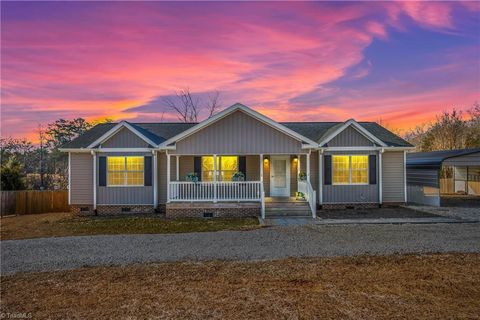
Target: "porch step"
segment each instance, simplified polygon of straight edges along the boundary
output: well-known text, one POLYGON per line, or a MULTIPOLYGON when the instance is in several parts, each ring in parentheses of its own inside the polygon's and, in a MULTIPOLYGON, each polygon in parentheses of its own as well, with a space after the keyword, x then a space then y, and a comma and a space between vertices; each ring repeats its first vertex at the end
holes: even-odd
POLYGON ((267 217, 272 216, 311 216, 311 212, 309 207, 308 206, 294 206, 272 207, 266 207, 265 210, 265 214, 267 217))

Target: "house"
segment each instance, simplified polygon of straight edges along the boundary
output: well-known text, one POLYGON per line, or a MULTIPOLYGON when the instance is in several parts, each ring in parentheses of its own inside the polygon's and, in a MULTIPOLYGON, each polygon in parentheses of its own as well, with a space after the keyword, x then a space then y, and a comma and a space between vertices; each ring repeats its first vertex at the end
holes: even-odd
POLYGON ((408 201, 415 204, 438 206, 480 206, 480 148, 475 149, 469 149, 425 152, 411 153, 407 155, 407 187, 408 201))
POLYGON ((277 122, 241 104, 236 104, 200 123, 130 123, 125 121, 98 125, 60 149, 69 154, 69 202, 74 211, 96 212, 102 214, 121 212, 140 212, 165 211, 168 217, 193 216, 225 216, 266 215, 270 211, 300 208, 314 218, 318 207, 372 206, 406 203, 406 189, 405 166, 406 152, 413 148, 410 144, 376 123, 351 120, 344 122, 277 122))

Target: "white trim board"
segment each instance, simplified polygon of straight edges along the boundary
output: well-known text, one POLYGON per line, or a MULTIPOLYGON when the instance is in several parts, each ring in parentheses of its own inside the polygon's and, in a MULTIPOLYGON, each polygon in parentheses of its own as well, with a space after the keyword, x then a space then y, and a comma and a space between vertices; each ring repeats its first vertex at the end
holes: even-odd
POLYGON ((146 137, 142 134, 129 123, 126 121, 122 121, 116 125, 104 134, 99 138, 90 144, 87 148, 93 148, 109 139, 110 138, 124 127, 128 129, 140 138, 151 145, 155 147, 159 145, 146 137))
POLYGON ((220 120, 236 111, 241 111, 251 116, 261 122, 268 125, 273 128, 301 142, 305 142, 308 144, 304 147, 316 148, 319 147, 317 143, 310 139, 301 135, 294 131, 267 117, 248 107, 239 103, 237 103, 217 114, 206 120, 190 128, 160 144, 158 148, 167 148, 169 144, 174 143, 178 141, 186 138, 191 135, 208 126, 220 120))
POLYGON ((319 144, 319 146, 323 146, 324 145, 330 141, 335 137, 346 129, 351 126, 353 128, 361 134, 371 141, 376 143, 380 145, 381 146, 386 147, 387 145, 371 133, 360 125, 360 124, 353 119, 349 119, 344 123, 337 129, 325 137, 319 144))

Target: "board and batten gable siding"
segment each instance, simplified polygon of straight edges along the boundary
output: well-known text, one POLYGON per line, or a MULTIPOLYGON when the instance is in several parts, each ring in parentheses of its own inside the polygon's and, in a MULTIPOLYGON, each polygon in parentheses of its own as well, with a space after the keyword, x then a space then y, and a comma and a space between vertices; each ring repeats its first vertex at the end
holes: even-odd
POLYGON ((139 137, 137 135, 127 128, 123 127, 116 133, 107 140, 101 144, 101 148, 145 148, 149 147, 149 144, 139 137))
POLYGON ((382 187, 383 201, 384 203, 393 202, 405 202, 405 183, 404 179, 405 175, 404 152, 402 151, 385 151, 382 156, 382 187))
MULTIPOLYGON (((97 205, 153 205, 153 186, 99 186, 99 180, 97 177, 97 205)), ((99 157, 104 156, 152 156, 152 153, 146 153, 136 152, 134 153, 98 153, 96 162, 97 168, 97 176, 99 172, 99 157)))
MULTIPOLYGON (((327 204, 338 203, 379 203, 379 189, 378 184, 358 185, 325 185, 324 178, 322 181, 323 203, 327 204)), ((377 168, 378 168, 378 152, 374 151, 338 151, 334 152, 325 152, 325 155, 367 155, 376 154, 377 168)), ((377 170, 377 182, 378 180, 378 169, 377 170)), ((323 164, 325 163, 323 159, 323 164)))
POLYGON ((368 146, 374 146, 375 144, 370 140, 360 133, 355 129, 353 127, 349 126, 326 144, 330 147, 335 147, 368 146))
POLYGON ((75 205, 93 205, 93 156, 89 153, 70 153, 70 189, 70 204, 75 205))
POLYGON ((176 142, 176 149, 171 153, 191 155, 203 155, 207 154, 230 155, 269 154, 293 154, 306 153, 302 148, 302 142, 291 137, 241 111, 236 111, 231 114, 187 137, 181 140, 176 142))
POLYGON ((455 157, 444 160, 442 164, 446 166, 480 166, 480 152, 476 152, 471 154, 460 156, 455 157))

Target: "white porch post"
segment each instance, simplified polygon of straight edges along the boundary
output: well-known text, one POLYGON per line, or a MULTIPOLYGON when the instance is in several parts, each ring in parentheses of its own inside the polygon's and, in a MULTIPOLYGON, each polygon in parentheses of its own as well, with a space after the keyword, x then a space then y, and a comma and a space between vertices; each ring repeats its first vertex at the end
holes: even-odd
POLYGON ((152 151, 153 155, 153 204, 154 208, 156 208, 158 203, 158 190, 157 192, 158 185, 158 181, 157 183, 158 177, 158 160, 157 151, 155 150, 152 151))
POLYGON ((180 156, 177 155, 176 158, 176 181, 179 181, 179 162, 180 156))
POLYGON ((382 155, 384 151, 383 147, 379 152, 379 164, 378 174, 379 194, 379 204, 381 205, 383 202, 383 198, 382 181, 382 174, 383 170, 382 165, 383 161, 382 160, 382 155))
POLYGON ((310 183, 310 160, 311 150, 309 150, 308 154, 306 156, 306 170, 307 172, 306 171, 307 179, 308 183, 310 183))
POLYGON ((301 156, 299 153, 297 156, 297 178, 298 180, 301 170, 301 156))
POLYGON ((323 170, 324 172, 323 165, 323 149, 322 149, 318 151, 318 156, 319 162, 318 167, 319 175, 318 180, 319 178, 319 184, 318 188, 319 192, 318 196, 319 200, 319 204, 322 205, 323 201, 323 170))
POLYGON ((213 158, 214 174, 213 178, 214 184, 214 201, 212 202, 216 203, 217 201, 217 163, 216 158, 217 160, 217 155, 215 154, 214 153, 213 158))
POLYGON ((260 170, 260 180, 262 183, 263 185, 263 173, 264 175, 263 171, 264 167, 263 169, 263 161, 264 155, 262 154, 261 153, 259 158, 260 170))
POLYGON ((93 209, 96 210, 97 208, 97 176, 96 153, 95 151, 91 151, 91 153, 93 157, 93 209))
POLYGON ((170 201, 170 173, 171 169, 170 165, 171 161, 171 155, 167 153, 169 152, 167 151, 166 150, 167 160, 167 203, 171 202, 170 201))

